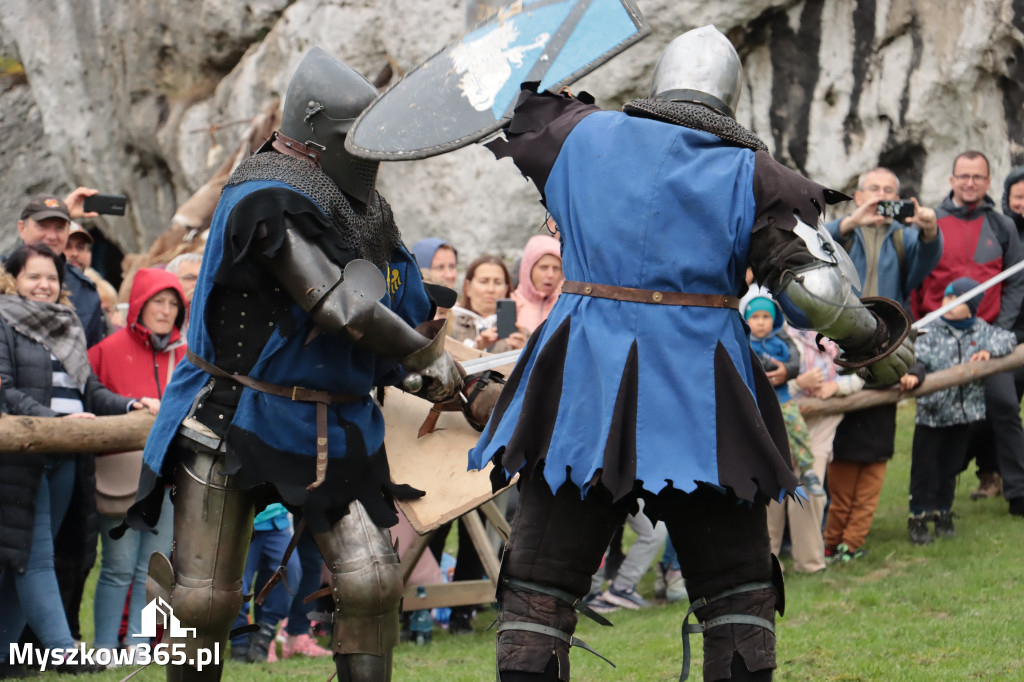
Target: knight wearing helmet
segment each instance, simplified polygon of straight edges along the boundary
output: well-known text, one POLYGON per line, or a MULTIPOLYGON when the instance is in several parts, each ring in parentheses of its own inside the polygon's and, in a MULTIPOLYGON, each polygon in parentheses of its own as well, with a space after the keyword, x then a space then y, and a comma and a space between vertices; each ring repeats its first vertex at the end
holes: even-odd
POLYGON ((726 36, 707 25, 679 36, 666 48, 655 70, 650 98, 630 101, 621 112, 599 110, 588 95, 538 93, 525 86, 504 138, 487 145, 499 159, 508 156, 534 182, 562 234, 565 285, 547 321, 534 332, 469 460, 471 469, 493 462, 496 486, 518 472, 521 500, 503 561, 499 590, 497 665, 502 682, 569 680, 569 646, 585 645, 573 636, 579 611, 603 621, 584 601, 613 532, 642 498, 647 515, 665 521, 680 560, 696 623, 684 623, 684 680, 689 671, 688 633, 704 634, 703 680, 770 680, 776 666, 774 616, 785 608, 781 569, 769 549, 766 503, 796 491, 786 432, 775 392, 749 347, 747 327, 736 310, 748 265, 775 297, 793 325, 820 331, 843 347, 842 361, 876 384, 894 383, 914 359, 906 334, 910 323, 898 304, 883 299, 862 304, 856 296, 856 273, 819 224, 826 205, 842 197, 773 161, 762 142, 733 118, 741 90, 741 62, 726 36))
MULTIPOLYGON (((388 528, 398 522, 393 500, 420 496, 423 492, 391 481, 383 444, 384 420, 372 395, 375 387, 403 383, 434 403, 452 398, 461 383, 457 368, 441 346, 444 333, 431 337, 414 329, 434 316, 434 306, 412 257, 402 242, 387 201, 375 190, 377 164, 350 157, 343 140, 356 117, 378 95, 374 86, 356 71, 316 47, 303 58, 288 87, 280 130, 233 172, 218 203, 194 296, 187 357, 177 368, 163 398, 162 411, 148 438, 138 498, 126 517, 130 527, 153 528, 166 485, 174 487, 174 561, 156 553, 150 562, 150 598, 163 597, 185 628, 196 628, 196 635, 176 642, 193 662, 199 649, 223 648, 243 600, 241 584, 254 513, 271 501, 282 501, 311 532, 330 570, 334 603, 332 648, 340 682, 390 680, 392 648, 396 645, 402 584, 400 565, 388 528)), ((185 664, 167 666, 167 680, 220 680, 221 665, 199 669, 185 664)), ((271 646, 275 631, 259 630, 250 645, 271 646)))

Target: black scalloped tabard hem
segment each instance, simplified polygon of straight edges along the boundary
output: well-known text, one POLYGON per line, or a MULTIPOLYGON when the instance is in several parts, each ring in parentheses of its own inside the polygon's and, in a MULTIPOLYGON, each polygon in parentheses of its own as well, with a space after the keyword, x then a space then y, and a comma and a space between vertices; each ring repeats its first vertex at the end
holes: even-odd
MULTIPOLYGON (((705 485, 725 491, 731 490, 736 497, 750 503, 778 498, 783 491, 791 495, 799 483, 793 472, 787 434, 776 393, 758 363, 754 363, 756 402, 724 347, 719 342, 715 354, 716 433, 718 461, 718 481, 694 481, 698 485, 705 485)), ((504 487, 509 481, 506 471, 517 472, 529 479, 545 462, 558 409, 569 329, 569 319, 562 323, 539 353, 531 374, 516 427, 507 445, 497 450, 491 461, 495 464, 490 476, 494 491, 504 487)), ((624 367, 601 469, 596 472, 591 483, 599 483, 611 493, 615 502, 642 490, 645 498, 664 500, 674 494, 688 494, 669 481, 655 492, 636 479, 637 458, 635 437, 638 384, 638 358, 634 344, 624 367)), ((495 409, 504 412, 522 376, 521 365, 510 377, 495 409)))
MULTIPOLYGON (((399 521, 394 501, 417 499, 425 494, 413 486, 391 482, 389 465, 383 445, 373 456, 350 452, 343 458, 329 460, 325 481, 311 492, 305 488, 315 479, 315 458, 277 450, 265 444, 254 434, 232 427, 229 433, 229 450, 224 473, 236 476, 235 485, 252 490, 256 504, 281 502, 293 512, 300 510, 310 530, 315 533, 326 532, 347 513, 352 500, 360 500, 375 525, 382 528, 392 527, 399 521), (259 453, 255 456, 237 457, 235 452, 259 453)), ((160 476, 144 465, 136 501, 129 510, 125 522, 111 535, 119 538, 127 527, 142 531, 151 531, 159 518, 164 486, 171 482, 172 474, 160 476)), ((178 454, 172 445, 165 458, 164 471, 173 473, 178 461, 178 454)))
POLYGON ((775 390, 752 353, 756 402, 723 346, 719 342, 715 352, 715 376, 717 443, 719 484, 723 487, 731 488, 740 499, 752 502, 763 496, 776 500, 782 491, 793 493, 799 482, 794 473, 787 432, 775 390))
POLYGON ((359 500, 376 526, 388 529, 399 521, 393 500, 407 500, 422 497, 424 492, 411 486, 392 482, 384 446, 368 457, 362 448, 351 446, 362 439, 354 429, 347 434, 350 447, 343 458, 333 458, 329 460, 324 482, 312 491, 306 488, 315 478, 315 458, 278 450, 267 445, 256 434, 231 426, 228 433, 228 451, 225 473, 236 476, 237 485, 248 488, 266 484, 275 490, 285 505, 291 508, 301 508, 308 527, 314 533, 326 532, 347 513, 352 501, 359 500))

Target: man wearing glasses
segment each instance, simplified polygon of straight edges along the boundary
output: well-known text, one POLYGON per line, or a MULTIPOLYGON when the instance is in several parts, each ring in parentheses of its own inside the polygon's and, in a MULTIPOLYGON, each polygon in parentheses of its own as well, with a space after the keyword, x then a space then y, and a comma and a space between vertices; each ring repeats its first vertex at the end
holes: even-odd
POLYGON ((851 214, 841 219, 830 222, 827 226, 834 239, 849 252, 860 276, 863 288, 860 296, 884 296, 897 301, 910 313, 910 294, 936 265, 942 252, 942 237, 938 230, 935 212, 929 208, 920 206, 915 198, 908 199, 914 206, 914 214, 900 221, 879 212, 879 202, 899 202, 900 183, 895 173, 885 167, 877 167, 860 175, 854 197, 856 208, 851 214))
MULTIPOLYGON (((987 194, 990 184, 990 167, 987 157, 979 151, 965 151, 955 158, 951 179, 951 191, 936 211, 945 246, 939 263, 912 296, 913 311, 918 318, 940 307, 946 286, 956 278, 965 276, 984 282, 1020 261, 1024 255, 1014 222, 997 210, 997 206, 987 194)), ((987 420, 995 440, 997 461, 1003 480, 1003 495, 1010 502, 1009 513, 1024 516, 1024 437, 1012 374, 1004 372, 985 378, 987 420)), ((988 322, 1004 329, 1012 328, 1024 300, 1024 272, 1018 272, 987 290, 982 297, 977 314, 988 322)))

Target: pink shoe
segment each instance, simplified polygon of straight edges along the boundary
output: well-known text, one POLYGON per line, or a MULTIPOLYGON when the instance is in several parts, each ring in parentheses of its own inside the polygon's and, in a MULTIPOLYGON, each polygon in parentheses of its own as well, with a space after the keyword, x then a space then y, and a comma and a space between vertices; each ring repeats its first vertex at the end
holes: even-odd
POLYGON ((282 659, 288 659, 295 655, 301 655, 313 658, 331 656, 332 652, 318 644, 315 639, 308 634, 300 634, 302 635, 288 636, 282 647, 282 659))

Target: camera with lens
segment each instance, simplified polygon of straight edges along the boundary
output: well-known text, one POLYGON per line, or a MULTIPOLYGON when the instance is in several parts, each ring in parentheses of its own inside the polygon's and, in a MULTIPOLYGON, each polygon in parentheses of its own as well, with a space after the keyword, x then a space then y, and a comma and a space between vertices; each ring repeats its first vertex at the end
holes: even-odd
POLYGON ((915 215, 915 207, 913 201, 901 200, 879 200, 877 206, 877 215, 886 216, 902 224, 906 224, 907 220, 915 215))

